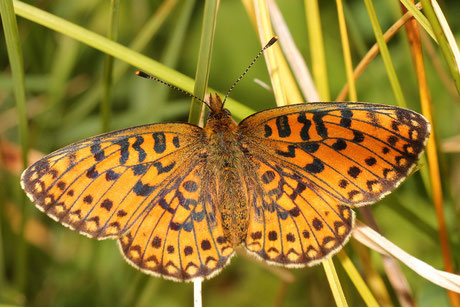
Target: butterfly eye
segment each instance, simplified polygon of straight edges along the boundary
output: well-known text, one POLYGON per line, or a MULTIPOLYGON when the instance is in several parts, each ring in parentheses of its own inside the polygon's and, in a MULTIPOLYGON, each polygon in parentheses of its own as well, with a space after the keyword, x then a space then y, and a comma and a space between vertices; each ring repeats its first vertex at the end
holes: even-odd
POLYGON ((223 109, 223 110, 227 115, 231 116, 231 112, 227 109, 223 109))

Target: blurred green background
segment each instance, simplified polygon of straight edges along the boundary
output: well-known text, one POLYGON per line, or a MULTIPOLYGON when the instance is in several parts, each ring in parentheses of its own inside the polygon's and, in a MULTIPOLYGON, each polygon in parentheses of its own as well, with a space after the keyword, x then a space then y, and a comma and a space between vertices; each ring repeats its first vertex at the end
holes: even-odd
MULTIPOLYGON (((16 246, 21 239, 18 235, 21 195, 18 175, 2 165, 0 176, 0 244, 0 304, 35 306, 181 306, 193 304, 193 285, 177 283, 145 275, 126 264, 114 240, 96 241, 82 236, 53 221, 27 203, 28 225, 32 238, 27 240, 26 285, 23 291, 15 282, 16 246)), ((103 53, 18 16, 18 24, 26 74, 27 106, 30 117, 30 147, 45 154, 75 141, 101 133, 100 96, 95 91, 102 83, 105 57, 103 53)), ((292 271, 297 281, 286 285, 275 275, 255 262, 237 256, 218 276, 203 283, 203 301, 206 306, 262 306, 273 305, 296 306, 330 306, 335 304, 323 268, 319 266, 292 271)), ((391 195, 372 208, 385 237, 415 256, 439 269, 443 268, 434 209, 419 174, 415 174, 391 195)), ((112 90, 113 106, 109 130, 162 121, 187 121, 191 98, 154 82, 135 77, 135 67, 129 67, 115 82, 112 90)), ((258 52, 261 44, 241 1, 226 1, 220 3, 214 44, 209 86, 224 93, 258 52)), ((165 21, 141 53, 194 78, 199 49, 204 3, 200 1, 177 1, 165 21), (190 19, 181 25, 191 2, 190 19), (183 26, 183 36, 178 35, 183 26)), ((435 69, 432 58, 426 56, 426 66, 433 103, 434 124, 440 145, 460 132, 460 101, 458 95, 447 90, 435 69)), ((102 35, 107 34, 110 1, 58 1, 40 0, 30 4, 102 35)), ((455 269, 460 268, 459 207, 460 165, 457 153, 441 153, 440 161, 445 197, 445 212, 455 269)), ((346 80, 335 1, 321 1, 320 6, 331 97, 336 97, 346 80)), ((134 0, 120 2, 117 40, 127 47, 144 28, 147 21, 164 1, 134 0)), ((420 112, 418 88, 406 34, 403 28, 389 43, 391 56, 410 108, 420 112)), ((19 144, 12 83, 6 47, 3 42, 0 46, 0 138, 19 144)), ((363 1, 347 1, 345 10, 355 66, 376 40, 363 1)), ((276 106, 272 94, 254 82, 254 78, 270 83, 264 60, 260 60, 232 92, 232 98, 257 111, 276 106)), ((357 82, 358 100, 386 104, 396 104, 381 57, 377 56, 357 82)), ((310 50, 315 46, 309 46, 303 1, 277 1, 299 49, 310 67, 310 50)), ((403 269, 419 306, 447 306, 448 302, 445 290, 430 283, 402 265, 403 269)), ((381 27, 386 30, 401 16, 398 1, 375 1, 381 27)), ((440 1, 456 39, 460 40, 460 1, 440 1)), ((365 304, 337 261, 336 266, 349 306, 361 306, 365 304)), ((351 243, 345 249, 359 270, 363 266, 356 257, 351 243)), ((371 252, 373 264, 378 271, 382 271, 381 259, 377 253, 371 252)), ((394 305, 399 303, 388 286, 394 305)), ((122 61, 114 59, 115 66, 122 61)))

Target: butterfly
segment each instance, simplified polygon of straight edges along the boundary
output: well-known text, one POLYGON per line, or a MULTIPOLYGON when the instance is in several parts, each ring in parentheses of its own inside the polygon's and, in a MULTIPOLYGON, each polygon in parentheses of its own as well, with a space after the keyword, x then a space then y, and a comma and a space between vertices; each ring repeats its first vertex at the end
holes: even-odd
MULTIPOLYGON (((26 169, 21 176, 21 186, 37 208, 64 225, 91 238, 102 239, 117 238, 124 257, 130 264, 146 273, 177 281, 191 281, 212 278, 227 264, 239 246, 263 261, 287 267, 302 267, 318 263, 338 252, 350 237, 355 217, 352 208, 376 202, 396 188, 412 171, 424 150, 430 131, 430 123, 421 115, 405 108, 367 103, 307 103, 274 108, 255 113, 237 124, 224 106, 225 102, 216 94, 208 99, 209 114, 204 128, 186 123, 165 123, 145 125, 107 133, 77 142, 49 154, 26 169)), ((246 70, 232 86, 226 97, 265 49, 275 42, 274 37, 259 53, 246 70)), ((141 76, 162 81, 139 71, 141 76)))

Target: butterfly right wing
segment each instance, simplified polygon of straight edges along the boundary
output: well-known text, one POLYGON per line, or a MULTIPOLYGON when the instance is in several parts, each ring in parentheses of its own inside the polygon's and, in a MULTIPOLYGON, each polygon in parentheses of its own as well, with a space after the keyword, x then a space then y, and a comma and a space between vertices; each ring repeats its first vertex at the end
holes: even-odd
POLYGON ((390 106, 361 103, 309 103, 276 108, 257 113, 242 121, 239 125, 243 146, 252 162, 252 167, 247 168, 256 170, 253 178, 260 190, 252 197, 251 208, 252 212, 246 244, 248 250, 267 261, 289 266, 312 264, 336 252, 349 236, 353 223, 353 213, 349 207, 369 204, 377 201, 396 188, 412 171, 425 147, 430 131, 429 122, 421 115, 406 109, 390 106))
POLYGON ((190 157, 195 157, 200 149, 203 130, 199 127, 187 124, 172 123, 174 124, 155 124, 136 127, 105 134, 75 143, 54 152, 33 164, 22 173, 21 185, 29 197, 39 209, 57 221, 90 237, 101 239, 118 236, 124 233, 140 218, 165 185, 186 169, 191 161, 190 157))
POLYGON ((354 222, 354 213, 349 206, 344 205, 315 183, 304 176, 295 169, 275 157, 267 157, 262 155, 254 154, 251 163, 256 180, 254 192, 250 195, 250 220, 247 237, 244 243, 247 250, 258 258, 273 264, 289 267, 300 267, 317 263, 325 258, 334 254, 348 241, 354 222))

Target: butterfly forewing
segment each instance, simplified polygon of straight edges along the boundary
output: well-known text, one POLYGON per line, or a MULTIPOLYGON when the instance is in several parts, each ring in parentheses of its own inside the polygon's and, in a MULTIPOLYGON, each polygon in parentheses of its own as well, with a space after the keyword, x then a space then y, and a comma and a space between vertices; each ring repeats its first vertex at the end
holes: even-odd
POLYGON ((189 156, 198 151, 203 129, 187 124, 158 124, 137 127, 106 134, 81 141, 61 149, 45 157, 34 164, 23 173, 21 183, 25 191, 38 208, 56 220, 91 237, 102 238, 121 235, 143 215, 163 186, 173 179, 174 174, 185 167, 185 162, 189 156))
POLYGON ((260 112, 242 121, 239 126, 243 135, 247 135, 251 146, 280 159, 286 164, 292 165, 304 176, 342 202, 353 205, 360 205, 374 202, 395 188, 415 165, 424 149, 429 133, 429 123, 423 116, 410 110, 390 106, 356 103, 313 103, 283 107, 260 112))

